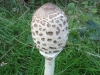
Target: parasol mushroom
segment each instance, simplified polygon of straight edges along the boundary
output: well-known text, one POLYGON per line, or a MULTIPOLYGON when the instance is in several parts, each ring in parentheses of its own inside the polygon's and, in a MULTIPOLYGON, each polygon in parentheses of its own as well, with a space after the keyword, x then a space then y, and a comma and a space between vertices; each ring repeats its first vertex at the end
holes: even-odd
POLYGON ((67 18, 65 14, 60 8, 55 5, 51 3, 47 3, 45 4, 38 9, 34 14, 32 18, 31 27, 32 37, 36 46, 39 50, 40 54, 44 56, 45 58, 45 68, 44 75, 54 75, 55 59, 58 54, 62 51, 65 45, 68 38, 68 27, 67 18))

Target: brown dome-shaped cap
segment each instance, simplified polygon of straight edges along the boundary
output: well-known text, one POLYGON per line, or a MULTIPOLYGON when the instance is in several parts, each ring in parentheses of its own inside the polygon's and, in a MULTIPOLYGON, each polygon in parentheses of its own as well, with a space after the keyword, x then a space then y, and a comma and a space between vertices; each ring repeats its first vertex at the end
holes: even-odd
POLYGON ((48 4, 45 4, 38 9, 34 14, 32 18, 31 27, 32 37, 35 43, 36 43, 36 47, 38 48, 42 55, 59 53, 63 48, 65 45, 68 38, 68 27, 67 18, 63 11, 58 7, 55 5, 51 3, 46 3, 48 4))

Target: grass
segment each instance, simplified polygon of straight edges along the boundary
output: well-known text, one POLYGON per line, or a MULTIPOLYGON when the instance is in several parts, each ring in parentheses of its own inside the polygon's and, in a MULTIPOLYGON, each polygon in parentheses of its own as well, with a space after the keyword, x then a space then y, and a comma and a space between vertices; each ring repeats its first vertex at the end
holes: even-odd
MULTIPOLYGON (((31 20, 32 15, 35 9, 33 10, 25 9, 24 12, 18 13, 11 11, 13 10, 9 11, 9 9, 5 7, 7 6, 2 6, 4 7, 0 7, 0 75, 43 75, 44 69, 44 57, 40 55, 39 51, 38 51, 34 45, 34 43, 31 38, 30 26, 31 20)), ((77 8, 77 12, 72 13, 74 14, 67 14, 67 11, 66 12, 67 6, 65 7, 61 7, 66 13, 68 16, 69 20, 68 19, 70 32, 69 36, 68 43, 64 49, 58 56, 56 59, 55 74, 56 75, 99 75, 100 73, 100 41, 96 41, 90 40, 89 36, 88 38, 84 40, 79 36, 79 33, 77 29, 82 27, 84 26, 86 21, 90 19, 100 24, 100 18, 98 15, 98 14, 91 13, 87 13, 86 14, 85 9, 77 8), (73 39, 72 35, 76 35, 75 36, 73 39)), ((58 7, 59 6, 61 5, 57 3, 58 7)))

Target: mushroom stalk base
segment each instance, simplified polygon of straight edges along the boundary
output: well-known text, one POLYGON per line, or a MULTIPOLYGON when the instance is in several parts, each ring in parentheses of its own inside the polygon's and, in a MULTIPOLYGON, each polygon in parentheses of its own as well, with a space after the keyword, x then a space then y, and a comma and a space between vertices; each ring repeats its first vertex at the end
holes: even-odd
POLYGON ((54 75, 54 71, 55 63, 55 58, 49 59, 45 58, 45 68, 44 75, 54 75))

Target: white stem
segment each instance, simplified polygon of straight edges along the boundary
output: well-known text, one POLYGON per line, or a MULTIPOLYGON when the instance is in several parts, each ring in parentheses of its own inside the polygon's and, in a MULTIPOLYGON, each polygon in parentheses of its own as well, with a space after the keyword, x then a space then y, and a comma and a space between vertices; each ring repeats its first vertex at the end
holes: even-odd
POLYGON ((49 59, 45 58, 45 68, 44 75, 54 75, 54 71, 55 63, 55 58, 49 59))

